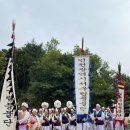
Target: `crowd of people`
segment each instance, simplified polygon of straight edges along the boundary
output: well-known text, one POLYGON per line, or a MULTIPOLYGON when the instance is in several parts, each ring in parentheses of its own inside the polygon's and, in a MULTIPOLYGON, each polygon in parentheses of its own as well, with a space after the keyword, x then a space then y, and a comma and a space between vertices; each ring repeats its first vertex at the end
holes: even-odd
MULTIPOLYGON (((79 117, 76 114, 76 112, 74 108, 69 109, 68 107, 60 108, 49 108, 45 107, 37 109, 28 110, 28 104, 24 102, 23 104, 22 102, 22 110, 19 110, 18 113, 17 129, 20 130, 114 130, 114 122, 113 120, 115 116, 115 114, 108 106, 107 108, 103 107, 101 107, 98 103, 96 106, 93 110, 91 114, 87 115, 87 118, 79 117)), ((123 130, 123 125, 118 129, 117 127, 117 130, 123 130)))

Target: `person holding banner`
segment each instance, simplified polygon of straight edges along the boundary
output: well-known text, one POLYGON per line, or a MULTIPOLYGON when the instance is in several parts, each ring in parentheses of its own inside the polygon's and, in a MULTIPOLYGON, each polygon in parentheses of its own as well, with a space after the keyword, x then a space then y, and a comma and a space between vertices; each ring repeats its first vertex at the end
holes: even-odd
POLYGON ((26 110, 28 109, 28 104, 24 102, 23 104, 22 102, 22 110, 20 111, 18 111, 18 119, 17 123, 19 124, 19 130, 30 130, 30 126, 31 126, 29 122, 28 121, 30 117, 30 113, 26 110))
POLYGON ((76 122, 77 118, 76 120, 76 115, 73 109, 71 109, 71 113, 70 122, 70 130, 76 130, 76 122))
POLYGON ((96 111, 91 115, 93 120, 95 121, 95 130, 104 130, 104 120, 105 116, 101 109, 100 105, 98 103, 96 106, 96 111))

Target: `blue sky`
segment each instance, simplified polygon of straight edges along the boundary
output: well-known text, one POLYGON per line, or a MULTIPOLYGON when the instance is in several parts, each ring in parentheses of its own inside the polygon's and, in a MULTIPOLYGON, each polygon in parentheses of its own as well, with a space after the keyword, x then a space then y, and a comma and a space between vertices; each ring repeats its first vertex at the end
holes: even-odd
POLYGON ((91 52, 98 54, 103 60, 107 61, 112 69, 117 70, 117 65, 120 60, 122 67, 122 71, 130 76, 130 60, 129 56, 130 50, 130 6, 130 0, 0 0, 0 49, 6 48, 6 44, 10 42, 11 30, 11 23, 14 18, 16 21, 16 46, 19 47, 23 46, 27 41, 31 41, 34 37, 37 42, 42 42, 46 43, 48 41, 53 37, 58 39, 61 43, 59 48, 65 52, 66 51, 71 52, 75 44, 79 44, 80 46, 82 36, 85 38, 85 47, 89 48, 91 52))

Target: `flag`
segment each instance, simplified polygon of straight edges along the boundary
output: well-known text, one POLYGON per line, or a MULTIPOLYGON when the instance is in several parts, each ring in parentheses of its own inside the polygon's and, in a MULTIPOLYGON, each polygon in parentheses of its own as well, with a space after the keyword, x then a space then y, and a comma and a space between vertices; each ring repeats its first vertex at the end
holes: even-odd
POLYGON ((118 84, 118 88, 120 88, 124 89, 126 87, 124 85, 120 84, 118 84))
POLYGON ((90 60, 89 56, 75 56, 74 59, 74 76, 75 76, 74 80, 75 96, 75 103, 77 116, 80 120, 80 118, 85 118, 87 117, 89 113, 90 101, 90 60))
POLYGON ((11 47, 15 44, 13 43, 14 42, 10 43, 6 46, 11 46, 11 47))
POLYGON ((16 114, 17 110, 16 99, 15 91, 14 80, 13 63, 13 55, 14 47, 13 49, 14 43, 10 43, 12 44, 7 45, 11 47, 8 52, 7 56, 8 60, 8 64, 6 70, 3 86, 1 95, 0 104, 0 129, 3 130, 16 130, 17 115, 16 114))
POLYGON ((124 109, 125 95, 126 91, 125 93, 125 85, 122 81, 121 69, 121 65, 119 63, 118 68, 118 79, 117 86, 116 101, 116 116, 114 120, 114 125, 115 127, 118 121, 121 127, 123 123, 124 125, 125 114, 124 113, 124 109))

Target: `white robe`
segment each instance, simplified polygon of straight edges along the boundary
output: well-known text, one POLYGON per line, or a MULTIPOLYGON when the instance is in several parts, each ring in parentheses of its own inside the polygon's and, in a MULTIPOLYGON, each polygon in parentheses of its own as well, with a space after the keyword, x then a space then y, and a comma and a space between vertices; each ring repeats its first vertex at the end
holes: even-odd
MULTIPOLYGON (((45 130, 50 130, 52 128, 49 126, 42 126, 42 129, 45 130)), ((40 122, 43 123, 45 123, 45 120, 43 120, 43 116, 40 117, 40 122)), ((50 119, 48 116, 48 121, 50 119)))
MULTIPOLYGON (((59 126, 52 126, 57 130, 61 130, 62 129, 61 125, 59 126)), ((55 123, 55 120, 53 115, 52 120, 52 122, 55 123)), ((61 123, 61 120, 59 120, 60 121, 61 123)), ((59 118, 60 119, 60 115, 59 118)))
POLYGON ((77 123, 77 130, 85 130, 86 128, 86 124, 84 123, 77 123))
MULTIPOLYGON (((62 123, 61 128, 62 126, 62 130, 67 130, 67 129, 69 125, 69 123, 64 124, 62 123)), ((60 121, 62 122, 62 114, 60 114, 60 121)))
POLYGON ((30 113, 27 111, 24 112, 24 116, 25 117, 21 118, 22 114, 22 111, 18 111, 18 115, 19 121, 18 119, 19 125, 19 130, 27 130, 27 125, 23 125, 21 125, 25 123, 26 124, 28 121, 30 117, 30 113))
MULTIPOLYGON (((70 117, 70 121, 72 121, 76 119, 76 115, 74 115, 70 117)), ((70 125, 70 130, 76 130, 76 126, 72 125, 70 125)))
MULTIPOLYGON (((95 125, 95 130, 105 130, 104 125, 95 125)), ((102 111, 101 116, 102 117, 98 117, 98 120, 104 121, 105 117, 104 113, 102 111)), ((91 116, 94 121, 95 119, 94 114, 94 112, 91 116)), ((96 115, 97 114, 101 111, 99 110, 100 111, 96 111, 96 115)))

